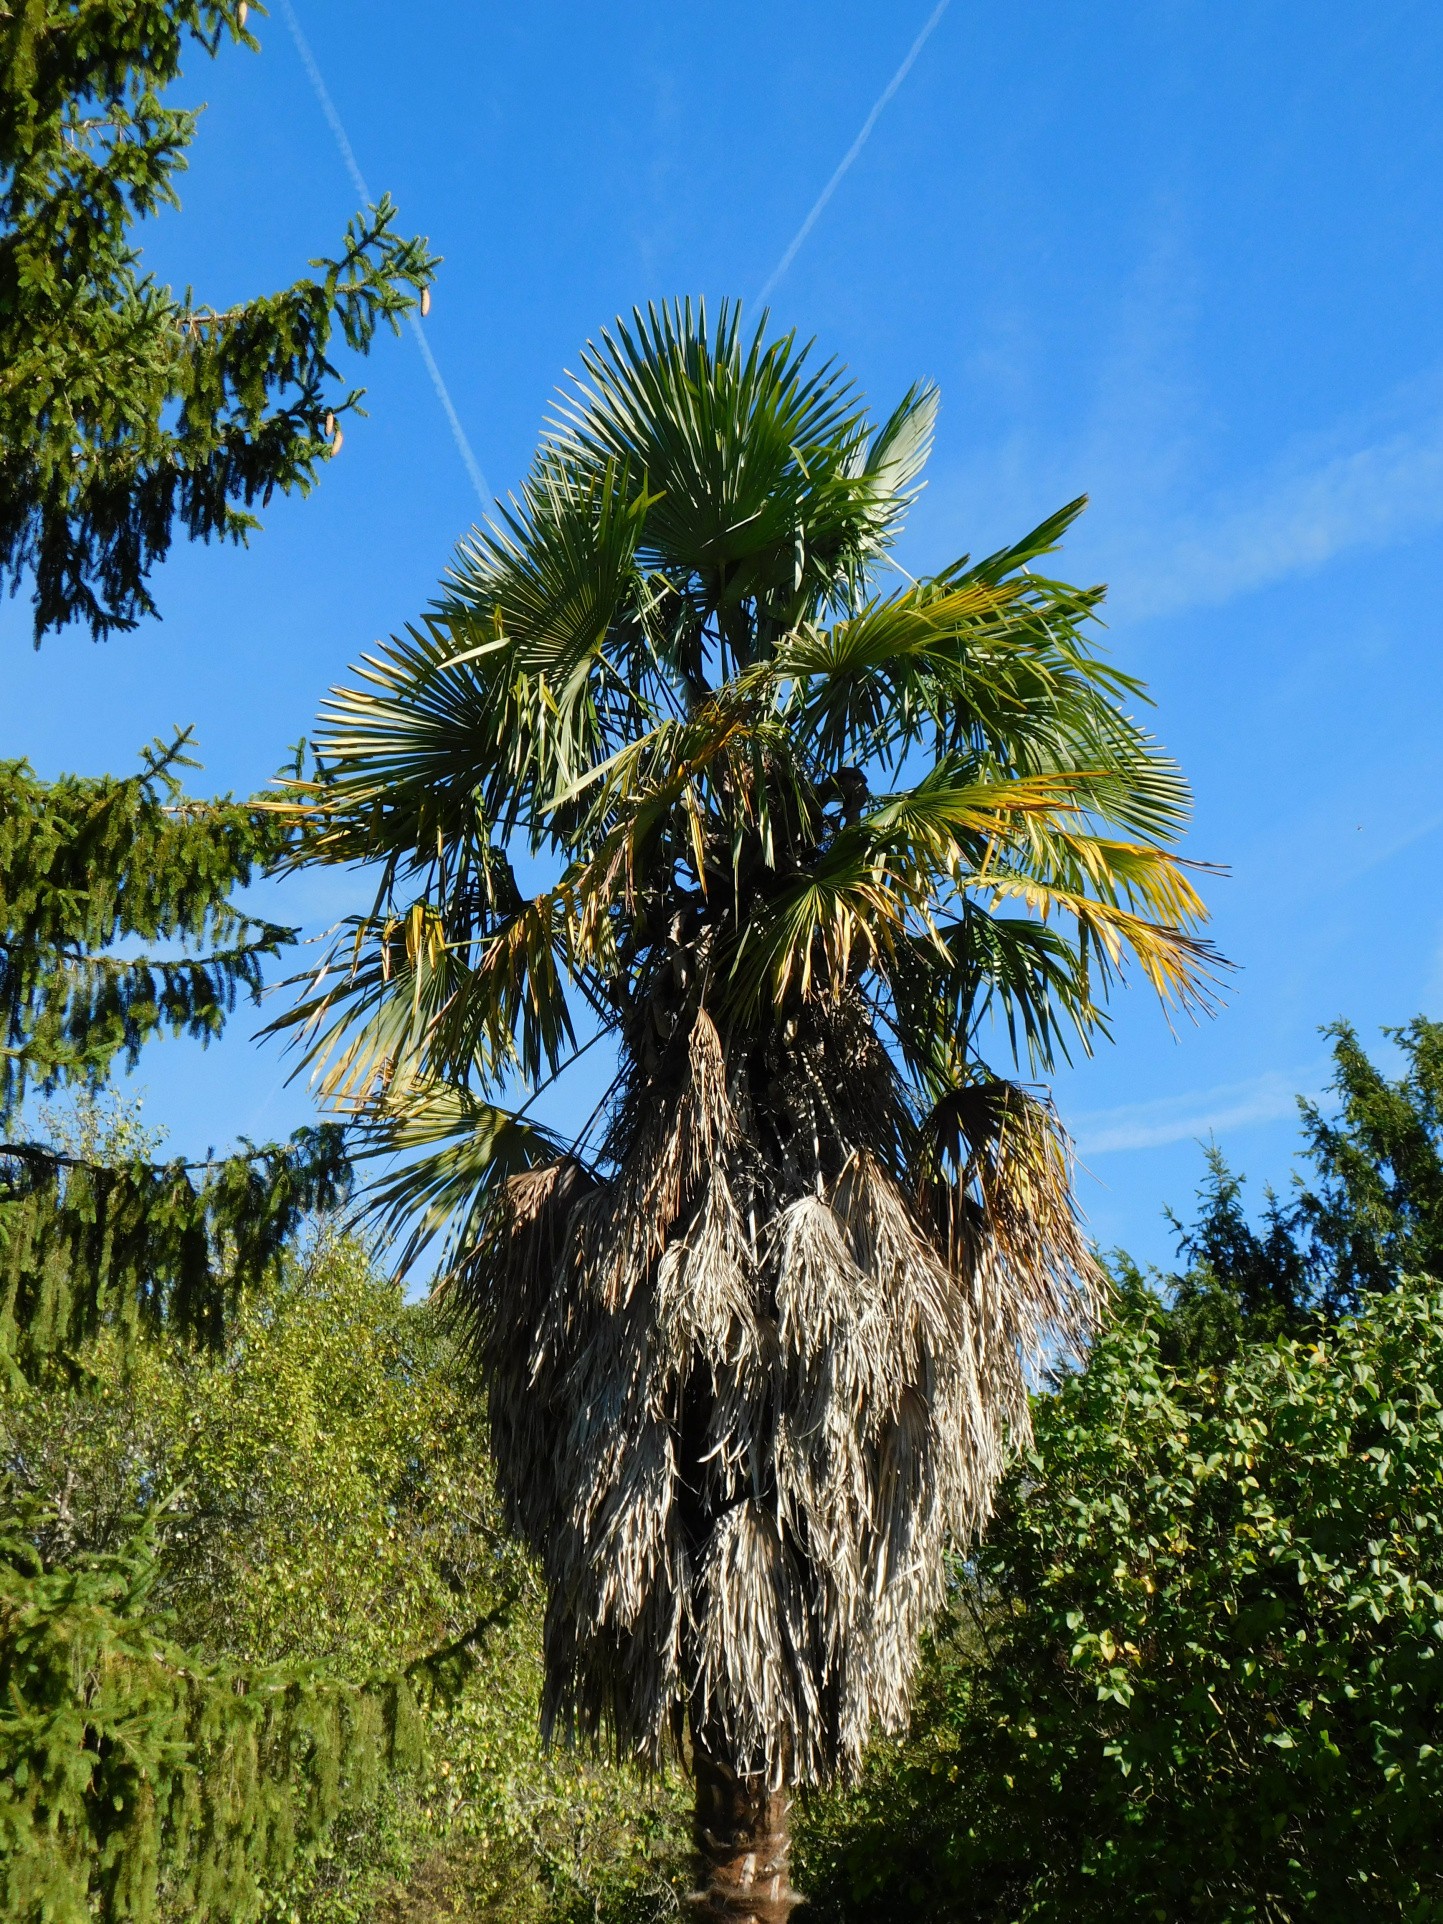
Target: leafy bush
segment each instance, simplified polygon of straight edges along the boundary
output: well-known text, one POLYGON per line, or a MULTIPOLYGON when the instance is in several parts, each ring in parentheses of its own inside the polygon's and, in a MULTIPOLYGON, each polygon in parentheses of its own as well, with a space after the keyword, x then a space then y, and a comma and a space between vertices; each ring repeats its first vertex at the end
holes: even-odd
POLYGON ((1160 1354, 1161 1304, 1135 1290, 1083 1373, 1037 1403, 1035 1447, 1012 1475, 982 1551, 957 1582, 961 1633, 940 1643, 911 1741, 882 1751, 853 1795, 811 1812, 805 1844, 819 1918, 950 1920, 1429 1920, 1443 1913, 1443 1290, 1434 1282, 1400 1286, 1313 1343, 1245 1344, 1223 1367, 1174 1368, 1160 1354))
POLYGON ((276 1283, 244 1298, 218 1354, 167 1335, 135 1347, 108 1331, 83 1351, 78 1381, 14 1387, 0 1415, 7 1469, 24 1491, 52 1502, 57 1516, 41 1546, 52 1563, 84 1551, 114 1551, 131 1534, 133 1514, 161 1502, 153 1597, 183 1625, 186 1643, 210 1655, 243 1661, 328 1660, 353 1676, 405 1661, 454 1637, 516 1589, 523 1565, 499 1533, 485 1456, 484 1411, 448 1368, 448 1351, 431 1317, 376 1274, 359 1244, 324 1234, 304 1252, 291 1252, 276 1283))

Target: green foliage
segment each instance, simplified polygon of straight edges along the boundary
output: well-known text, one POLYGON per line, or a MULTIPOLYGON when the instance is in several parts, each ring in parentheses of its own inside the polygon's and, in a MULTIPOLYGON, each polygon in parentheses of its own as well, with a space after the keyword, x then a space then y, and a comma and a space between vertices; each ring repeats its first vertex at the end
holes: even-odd
POLYGON ((1035 1445, 1008 1483, 985 1543, 958 1582, 985 1660, 948 1645, 912 1744, 883 1754, 852 1802, 820 1813, 809 1845, 821 1916, 942 1920, 1210 1919, 1425 1920, 1443 1916, 1443 1565, 1443 1291, 1430 1282, 1400 1285, 1312 1343, 1247 1344, 1222 1369, 1175 1369, 1163 1360, 1152 1298, 1134 1294, 1083 1372, 1037 1403, 1035 1445))
MULTIPOLYGON (((143 1620, 155 1640, 157 1612, 184 1628, 190 1669, 209 1675, 216 1666, 358 1686, 484 1626, 472 1679, 451 1705, 430 1709, 423 1766, 362 1798, 364 1758, 353 1758, 357 1793, 269 1890, 266 1915, 329 1924, 376 1916, 465 1915, 507 1924, 595 1915, 641 1919, 666 1914, 686 1850, 679 1784, 650 1784, 539 1748, 540 1604, 535 1578, 503 1535, 484 1451, 484 1415, 431 1311, 405 1305, 355 1243, 326 1234, 243 1300, 218 1352, 199 1351, 167 1332, 132 1347, 108 1331, 87 1344, 68 1378, 14 1388, 0 1407, 4 1470, 30 1518, 26 1540, 53 1571, 113 1574, 129 1554, 135 1509, 170 1494, 152 1520, 143 1620)), ((162 1877, 161 1916, 189 1915, 162 1877)))
POLYGON ((290 836, 274 812, 228 798, 198 802, 182 795, 177 769, 198 765, 185 754, 190 732, 145 752, 141 773, 127 778, 63 776, 52 782, 40 781, 23 761, 0 764, 0 1118, 10 1120, 32 1081, 50 1089, 65 1082, 97 1082, 121 1059, 133 1068, 143 1045, 159 1032, 207 1040, 218 1032, 239 995, 258 996, 262 963, 293 939, 293 932, 240 912, 230 897, 284 855, 290 836), (111 953, 120 942, 177 944, 176 955, 111 953))
MULTIPOLYGON (((240 994, 259 996, 262 962, 292 940, 294 932, 241 913, 232 896, 285 853, 292 835, 272 810, 226 798, 199 803, 182 795, 177 768, 190 765, 184 736, 145 755, 141 773, 127 779, 66 777, 42 783, 23 762, 0 766, 0 1123, 14 1124, 28 1085, 93 1087, 119 1059, 133 1066, 145 1042, 162 1032, 207 1039, 218 1033, 240 994)), ((332 1207, 346 1194, 349 1172, 341 1130, 329 1125, 299 1131, 289 1145, 252 1146, 203 1164, 156 1163, 130 1145, 103 1155, 59 1153, 42 1141, 0 1141, 0 1353, 32 1371, 45 1356, 69 1353, 109 1321, 125 1329, 162 1327, 216 1342, 226 1308, 271 1270, 306 1212, 332 1207)))
POLYGON ((249 509, 277 491, 309 490, 320 462, 340 446, 334 419, 359 406, 360 390, 343 391, 330 357, 334 335, 365 353, 383 319, 395 328, 432 281, 436 262, 420 239, 399 239, 388 199, 350 222, 339 254, 287 289, 217 312, 159 285, 142 269, 133 223, 172 204, 198 115, 161 102, 191 43, 213 54, 226 38, 252 47, 243 0, 126 0, 126 4, 74 6, 67 0, 25 0, 0 10, 0 447, 0 578, 34 574, 35 639, 75 618, 100 637, 156 611, 145 582, 179 526, 187 537, 241 539, 259 523, 249 509))
MULTIPOLYGON (((312 1542, 301 1591, 384 1567, 431 1631, 419 1652, 397 1628, 321 1670, 280 1634, 276 1617, 316 1638, 317 1611, 285 1613, 285 1536, 240 1527, 280 1468, 265 1461, 291 1419, 292 1475, 304 1468, 305 1400, 273 1402, 269 1444, 250 1410, 251 1462, 232 1436, 230 1458, 209 1456, 226 1432, 186 1432, 191 1457, 162 1420, 87 1459, 85 1445, 146 1383, 244 1381, 266 1347, 261 1302, 283 1323, 287 1251, 304 1216, 345 1193, 341 1134, 330 1128, 200 1165, 158 1164, 136 1131, 84 1129, 71 1145, 20 1139, 27 1087, 94 1089, 160 1032, 209 1039, 291 934, 236 908, 234 893, 284 853, 289 831, 263 807, 183 797, 184 736, 148 754, 137 778, 39 782, 24 762, 0 767, 0 1135, 0 1249, 0 1348, 7 1361, 0 1572, 0 1906, 15 1919, 254 1918, 300 1877, 342 1813, 374 1805, 382 1771, 419 1760, 418 1698, 455 1691, 482 1625, 446 1625, 437 1649, 438 1583, 452 1602, 467 1591, 375 1553, 388 1527, 361 1504, 370 1555, 312 1542), (163 1606, 210 1596, 209 1651, 181 1647, 163 1606), (202 1486, 212 1507, 186 1510, 202 1486)), ((156 611, 146 583, 175 535, 243 539, 275 489, 307 491, 361 396, 338 385, 334 342, 365 353, 383 319, 394 327, 425 293, 436 266, 422 242, 397 238, 388 201, 350 223, 340 254, 288 289, 216 314, 144 273, 132 229, 175 197, 197 116, 162 103, 188 45, 246 39, 241 0, 136 0, 92 6, 25 0, 0 12, 0 579, 34 582, 35 638, 78 618, 99 638, 156 611)), ((375 1470, 391 1506, 426 1459, 416 1448, 375 1470)), ((357 1502, 358 1484, 333 1475, 312 1488, 333 1505, 357 1502)))
POLYGON ((1194 931, 1205 913, 1187 868, 1168 847, 1184 831, 1190 800, 1178 768, 1127 711, 1143 690, 1100 658, 1090 630, 1103 590, 1072 588, 1037 571, 1085 504, 1077 500, 1004 552, 885 595, 877 578, 919 489, 937 405, 935 390, 915 389, 878 425, 836 363, 817 364, 794 337, 746 336, 734 306, 710 320, 689 304, 640 313, 583 351, 583 376, 559 402, 518 503, 462 548, 440 601, 421 623, 380 650, 322 717, 319 780, 299 790, 311 809, 307 859, 382 865, 376 910, 344 931, 331 972, 295 1016, 337 1094, 358 1099, 441 1080, 485 1097, 564 1067, 593 1016, 650 1063, 700 978, 722 1032, 761 1032, 801 1005, 862 986, 879 1007, 924 1108, 969 1075, 981 1024, 996 1013, 1017 1047, 1045 1065, 1070 1031, 1095 1033, 1105 990, 1130 955, 1163 996, 1200 997, 1215 957, 1194 931), (512 862, 541 855, 550 884, 523 900, 512 862))
POLYGON ((601 1765, 562 1749, 542 1750, 536 1735, 542 1680, 539 1598, 534 1597, 490 1648, 486 1662, 448 1720, 433 1733, 431 1772, 418 1794, 407 1792, 389 1819, 389 1844, 374 1831, 337 1846, 329 1880, 300 1907, 306 1924, 331 1924, 333 1906, 349 1897, 360 1917, 413 1924, 457 1917, 492 1924, 650 1924, 675 1917, 691 1871, 690 1786, 678 1773, 644 1779, 626 1765, 601 1765), (366 1875, 369 1859, 385 1865, 393 1874, 382 1882, 366 1875))
POLYGON ((355 1243, 323 1231, 244 1296, 218 1350, 197 1350, 169 1325, 143 1345, 127 1346, 112 1327, 87 1344, 69 1381, 16 1386, 5 1404, 6 1461, 10 1475, 55 1515, 42 1547, 51 1561, 119 1550, 133 1511, 168 1497, 156 1538, 155 1601, 185 1624, 187 1642, 208 1654, 260 1662, 327 1659, 354 1677, 446 1643, 516 1590, 522 1565, 499 1534, 483 1450, 484 1412, 449 1367, 449 1351, 427 1310, 407 1307, 355 1243))
POLYGON ((420 1758, 421 1724, 413 1683, 404 1674, 358 1686, 296 1665, 256 1669, 200 1661, 168 1640, 166 1626, 145 1608, 152 1562, 143 1539, 110 1556, 80 1557, 60 1569, 47 1569, 12 1518, 0 1543, 0 1901, 15 1924, 152 1919, 160 1896, 169 1910, 200 1919, 246 1920, 261 1915, 269 1889, 319 1843, 344 1807, 374 1798, 381 1768, 415 1767, 420 1758))
POLYGON ((18 1919, 33 1892, 59 1890, 78 1917, 88 1889, 102 1916, 251 1917, 273 1910, 283 1891, 309 1888, 338 1816, 363 1825, 381 1793, 381 1771, 423 1763, 417 1700, 454 1692, 470 1666, 469 1647, 504 1621, 518 1566, 489 1526, 490 1486, 471 1470, 478 1411, 441 1365, 442 1348, 424 1312, 407 1311, 354 1245, 322 1237, 303 1264, 290 1257, 274 1280, 248 1294, 219 1354, 199 1353, 169 1327, 138 1348, 109 1327, 85 1346, 70 1377, 14 1386, 3 1404, 3 1471, 10 1495, 6 1616, 0 1646, 28 1706, 0 1735, 31 1794, 16 1801, 0 1853, 18 1919), (148 1528, 137 1540, 132 1518, 149 1505, 148 1528), (59 1784, 53 1763, 68 1756, 72 1775, 59 1784), (169 1626, 184 1624, 185 1650, 169 1626))
POLYGON ((103 1326, 121 1334, 170 1328, 180 1337, 218 1343, 226 1311, 276 1267, 289 1240, 310 1212, 336 1206, 348 1190, 350 1170, 342 1133, 334 1124, 298 1129, 288 1145, 253 1146, 214 1162, 155 1164, 136 1159, 111 1166, 57 1155, 42 1145, 0 1145, 0 1355, 32 1373, 48 1358, 67 1358, 103 1326))
POLYGON ((1240 1341, 1304 1335, 1362 1307, 1374 1292, 1391 1289, 1404 1274, 1443 1275, 1443 1024, 1423 1017, 1384 1032, 1403 1054, 1401 1073, 1390 1079, 1367 1057, 1352 1027, 1341 1020, 1324 1031, 1333 1041, 1332 1109, 1300 1100, 1308 1174, 1296 1176, 1288 1197, 1267 1193, 1261 1225, 1253 1227, 1244 1210, 1242 1183, 1213 1146, 1195 1220, 1186 1228, 1174 1218, 1185 1270, 1159 1279, 1172 1311, 1163 1328, 1164 1352, 1173 1360, 1214 1361, 1232 1353, 1240 1341))

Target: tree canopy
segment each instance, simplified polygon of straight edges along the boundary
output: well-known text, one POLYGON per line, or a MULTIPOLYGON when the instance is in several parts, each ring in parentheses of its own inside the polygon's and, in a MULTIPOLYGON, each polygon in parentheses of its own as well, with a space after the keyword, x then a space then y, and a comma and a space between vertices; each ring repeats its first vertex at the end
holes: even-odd
MULTIPOLYGON (((68 1375, 0 1393, 0 1474, 19 1567, 0 1568, 0 1663, 24 1637, 26 1718, 0 1707, 0 1769, 45 1772, 71 1736, 111 1742, 115 1767, 72 1786, 55 1834, 44 1834, 57 1786, 0 1812, 0 1904, 19 1921, 41 1873, 79 1902, 92 1872, 86 1918, 141 1912, 152 1894, 160 1919, 265 1917, 272 1924, 378 1924, 399 1881, 461 1890, 497 1924, 541 1924, 662 1890, 686 1854, 678 1791, 538 1748, 541 1600, 533 1572, 504 1533, 484 1447, 485 1412, 432 1308, 407 1304, 360 1244, 330 1227, 296 1237, 274 1273, 249 1289, 216 1348, 198 1347, 168 1329, 137 1345, 108 1328, 87 1340, 68 1375), (441 1700, 432 1652, 450 1650, 481 1623, 464 1689, 441 1700), (235 1710, 207 1703, 213 1681, 252 1699, 235 1710), (149 1768, 159 1801, 140 1809, 135 1764, 149 1768), (185 1677, 192 1721, 167 1751, 185 1677), (222 1807, 206 1815, 208 1772, 222 1807), (388 1717, 404 1716, 389 1757, 388 1717), (407 1691, 426 1714, 413 1725, 407 1691)), ((84 1103, 51 1119, 53 1137, 92 1155, 147 1149, 133 1104, 84 1103)))
POLYGON ((1365 1307, 1371 1297, 1409 1275, 1443 1276, 1443 1023, 1422 1016, 1384 1033, 1401 1055, 1401 1072, 1391 1078, 1366 1054, 1352 1025, 1340 1019, 1323 1032, 1333 1040, 1332 1105, 1300 1099, 1306 1164, 1281 1195, 1268 1191, 1259 1223, 1248 1221, 1242 1181, 1215 1145, 1207 1152, 1207 1174, 1193 1222, 1186 1226, 1174 1216, 1183 1268, 1158 1280, 1172 1310, 1163 1334, 1169 1357, 1217 1360, 1240 1340, 1307 1335, 1365 1307))
POLYGON ((139 774, 40 781, 24 761, 0 764, 0 1103, 7 1114, 19 1107, 32 1084, 50 1092, 69 1084, 97 1083, 120 1061, 133 1069, 145 1044, 156 1034, 188 1035, 203 1042, 218 1034, 238 995, 253 998, 261 985, 261 967, 293 939, 293 931, 242 913, 231 897, 281 858, 292 836, 275 815, 227 797, 204 802, 184 797, 179 771, 198 766, 187 753, 189 731, 144 753, 139 774), (140 941, 148 946, 141 955, 115 951, 140 941))
POLYGON ((475 1429, 485 1416, 452 1371, 432 1318, 404 1307, 358 1246, 329 1232, 293 1239, 273 1273, 254 1283, 213 1352, 166 1326, 136 1347, 112 1324, 84 1341, 74 1371, 0 1395, 0 1679, 0 1907, 14 1920, 274 1917, 283 1893, 307 1891, 337 1820, 362 1829, 390 1771, 414 1780, 426 1762, 428 1705, 449 1698, 504 1622, 525 1574, 519 1555, 502 1541, 475 1429))

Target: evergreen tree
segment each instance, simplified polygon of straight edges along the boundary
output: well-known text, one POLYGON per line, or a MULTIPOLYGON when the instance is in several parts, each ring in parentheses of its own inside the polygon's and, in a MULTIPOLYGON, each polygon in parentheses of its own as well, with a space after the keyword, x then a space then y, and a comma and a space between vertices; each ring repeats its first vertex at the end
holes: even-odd
POLYGON ((364 353, 383 319, 394 327, 418 301, 424 310, 436 262, 421 239, 399 239, 388 198, 351 220, 339 252, 287 289, 216 311, 160 285, 143 268, 132 226, 166 204, 172 205, 198 114, 161 101, 192 44, 213 55, 226 38, 253 47, 244 0, 136 0, 80 7, 71 0, 25 0, 0 9, 0 581, 34 580, 34 639, 77 619, 99 638, 156 612, 146 580, 178 528, 188 537, 242 540, 258 523, 251 509, 278 491, 309 490, 322 461, 340 446, 339 419, 359 405, 362 391, 343 388, 330 356, 335 335, 364 353))
POLYGON ((263 961, 280 953, 295 932, 241 913, 230 898, 256 874, 285 855, 289 837, 272 810, 226 797, 203 803, 182 796, 177 770, 190 763, 183 738, 148 752, 137 776, 38 780, 23 762, 0 766, 0 1351, 33 1371, 43 1357, 69 1353, 107 1318, 127 1326, 168 1324, 215 1341, 226 1301, 269 1269, 305 1211, 338 1203, 349 1179, 342 1134, 334 1124, 301 1131, 292 1141, 196 1163, 154 1163, 133 1152, 96 1160, 28 1139, 17 1126, 28 1087, 97 1086, 119 1059, 133 1066, 145 1041, 162 1032, 211 1039, 241 996, 258 997, 263 961), (141 953, 115 953, 140 941, 141 953))
MULTIPOLYGON (((41 0, 0 11, 0 576, 34 579, 36 638, 76 617, 100 637, 155 611, 146 581, 174 535, 241 539, 256 522, 247 509, 279 489, 308 489, 360 391, 342 391, 329 356, 336 333, 357 352, 426 297, 436 264, 422 241, 397 238, 388 201, 353 221, 340 254, 285 291, 213 313, 145 274, 132 228, 175 196, 197 113, 161 102, 191 45, 213 55, 226 38, 252 46, 244 0, 133 0, 95 8, 41 0)), ((337 1200, 347 1177, 336 1130, 198 1165, 153 1165, 131 1154, 103 1166, 26 1139, 17 1126, 27 1088, 99 1083, 159 1032, 209 1039, 291 934, 236 910, 232 893, 285 856, 289 833, 266 808, 228 798, 199 803, 180 792, 185 735, 147 752, 139 776, 39 780, 23 761, 0 766, 0 1349, 28 1366, 73 1346, 107 1317, 162 1321, 215 1337, 225 1297, 267 1269, 303 1211, 337 1200)))
MULTIPOLYGON (((28 0, 0 10, 0 577, 33 581, 35 638, 78 618, 99 638, 155 612, 147 579, 174 536, 244 539, 258 502, 311 484, 360 394, 341 387, 329 354, 336 335, 358 352, 426 296, 435 263, 421 241, 397 239, 388 201, 352 221, 339 254, 285 291, 217 313, 159 286, 142 268, 132 226, 175 197, 196 114, 161 102, 188 46, 248 39, 244 0, 134 0, 95 6, 28 0)), ((293 933, 238 911, 233 893, 286 856, 289 836, 265 805, 183 795, 184 737, 148 752, 137 777, 40 781, 23 761, 0 766, 0 1348, 12 1392, 80 1370, 82 1346, 99 1331, 218 1339, 237 1293, 274 1271, 302 1215, 343 1195, 348 1173, 340 1132, 327 1128, 199 1164, 152 1162, 141 1142, 65 1145, 33 1139, 22 1118, 28 1089, 93 1088, 159 1033, 211 1039, 293 933)), ((0 1494, 0 1905, 12 1919, 144 1919, 163 1890, 200 1917, 250 1918, 278 1874, 321 1839, 335 1814, 414 1749, 416 1692, 464 1668, 469 1637, 407 1673, 362 1683, 303 1668, 239 1667, 197 1659, 148 1603, 154 1562, 145 1526, 123 1550, 52 1561, 53 1520, 11 1482, 0 1494)))
POLYGON ((149 1523, 114 1553, 82 1553, 52 1568, 34 1546, 54 1521, 44 1507, 10 1500, 0 1521, 0 1912, 14 1924, 81 1924, 154 1918, 161 1901, 168 1914, 232 1924, 259 1917, 276 1885, 321 1844, 338 1815, 373 1798, 383 1771, 415 1768, 424 1753, 423 1707, 431 1698, 453 1698, 490 1619, 447 1646, 389 1673, 354 1682, 314 1663, 238 1664, 202 1658, 176 1641, 172 1624, 148 1605, 156 1564, 149 1523))
POLYGON ((1296 1176, 1287 1196, 1267 1191, 1261 1223, 1248 1221, 1242 1181, 1215 1146, 1209 1149, 1197 1215, 1189 1226, 1172 1216, 1185 1268, 1160 1280, 1172 1311, 1161 1328, 1164 1350, 1171 1360, 1222 1360, 1243 1341, 1305 1335, 1363 1309, 1372 1296, 1393 1289, 1403 1275, 1443 1276, 1443 1024, 1421 1016, 1385 1033, 1403 1053, 1402 1071, 1391 1079, 1367 1056, 1352 1025, 1340 1020, 1324 1030, 1333 1043, 1332 1108, 1300 1099, 1307 1173, 1296 1176))
MULTIPOLYGON (((242 1917, 257 1910, 286 1917, 302 1893, 349 1876, 313 1862, 334 1849, 331 1818, 341 1818, 356 1875, 387 1834, 424 1845, 438 1762, 452 1760, 461 1703, 442 1718, 416 1719, 469 1645, 483 1646, 493 1689, 503 1662, 529 1661, 534 1608, 508 1620, 525 1568, 499 1536, 489 1474, 473 1438, 482 1413, 457 1376, 435 1318, 378 1275, 357 1243, 324 1231, 286 1250, 275 1275, 248 1291, 214 1352, 166 1331, 138 1346, 107 1328, 81 1346, 74 1370, 0 1395, 0 1677, 19 1686, 21 1705, 1 1686, 0 1815, 0 1916, 29 1920, 37 1889, 64 1892, 56 1914, 136 1915, 242 1917), (75 1756, 99 1765, 74 1773, 75 1756)), ((134 1112, 84 1100, 54 1117, 57 1138, 100 1159, 137 1147, 134 1112)))
POLYGON ((258 991, 263 961, 278 956, 292 932, 236 910, 230 896, 286 851, 289 836, 274 813, 229 798, 201 803, 183 796, 178 771, 197 764, 185 754, 189 733, 144 752, 140 774, 40 781, 23 761, 0 765, 0 1103, 11 1113, 32 1086, 101 1081, 120 1057, 133 1068, 144 1044, 159 1032, 205 1039, 217 1034, 239 995, 258 991), (114 946, 134 941, 182 943, 184 953, 116 956, 114 946))
MULTIPOLYGON (((304 1214, 339 1202, 350 1179, 342 1132, 333 1125, 201 1163, 157 1162, 135 1133, 81 1130, 73 1142, 31 1139, 21 1112, 27 1089, 94 1088, 157 1033, 215 1036, 239 998, 258 994, 261 966, 294 932, 241 914, 231 896, 287 850, 287 835, 267 808, 226 798, 200 803, 179 792, 185 739, 148 753, 137 777, 39 781, 22 762, 0 769, 0 1061, 0 1350, 11 1398, 48 1393, 87 1368, 87 1345, 100 1332, 122 1345, 138 1332, 219 1343, 236 1298, 276 1271, 304 1214)), ((246 1666, 199 1659, 148 1603, 155 1562, 147 1525, 120 1548, 53 1559, 57 1520, 5 1469, 0 1491, 0 1902, 13 1919, 146 1919, 163 1892, 199 1917, 252 1918, 277 1877, 320 1844, 337 1814, 371 1795, 379 1769, 403 1764, 416 1753, 418 1678, 428 1689, 437 1665, 357 1682, 308 1666, 246 1666)), ((466 1666, 465 1642, 438 1658, 443 1681, 466 1666)))
MULTIPOLYGON (((483 1439, 486 1413, 433 1306, 409 1303, 355 1240, 322 1229, 286 1252, 275 1277, 247 1292, 213 1352, 169 1335, 128 1345, 107 1329, 85 1345, 69 1378, 0 1396, 0 1468, 26 1496, 51 1506, 30 1540, 48 1565, 94 1576, 128 1548, 137 1511, 162 1490, 176 1493, 153 1520, 144 1616, 169 1618, 194 1662, 373 1684, 486 1618, 477 1670, 453 1705, 425 1715, 425 1767, 386 1776, 372 1802, 351 1797, 317 1855, 301 1854, 267 1906, 273 1924, 356 1924, 359 1919, 450 1917, 438 1886, 454 1897, 456 1913, 501 1924, 604 1918, 657 1924, 666 1878, 685 1869, 683 1793, 536 1743, 543 1595, 519 1548, 505 1538, 483 1439)), ((92 1152, 134 1146, 140 1105, 109 1100, 57 1104, 47 1117, 56 1141, 92 1152)))

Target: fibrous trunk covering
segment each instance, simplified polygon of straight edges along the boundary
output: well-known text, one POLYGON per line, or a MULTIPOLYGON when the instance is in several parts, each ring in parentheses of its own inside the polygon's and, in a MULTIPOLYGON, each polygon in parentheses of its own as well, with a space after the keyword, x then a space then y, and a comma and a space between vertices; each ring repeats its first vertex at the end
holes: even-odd
POLYGON ((712 1755, 701 1738, 692 1745, 696 1791, 695 1826, 698 1889, 692 1899, 695 1916, 728 1920, 730 1924, 786 1924, 791 1912, 801 1900, 790 1884, 790 1791, 785 1787, 774 1788, 763 1775, 740 1779, 727 1762, 712 1755))
POLYGON ((565 1159, 511 1180, 490 1237, 453 1281, 488 1381, 494 1450, 510 1515, 542 1560, 548 1585, 544 1727, 652 1762, 683 1749, 686 1722, 745 1794, 828 1778, 857 1763, 871 1730, 903 1727, 919 1635, 942 1598, 945 1548, 979 1529, 1010 1448, 1028 1430, 1027 1369, 1045 1345, 1075 1339, 1094 1308, 1095 1274, 1071 1210, 1066 1151, 1046 1109, 1007 1085, 991 1085, 935 1128, 913 1122, 864 1005, 847 998, 808 1007, 776 1037, 724 1042, 704 1009, 674 1039, 660 1071, 637 1069, 611 1129, 608 1181, 565 1159))

